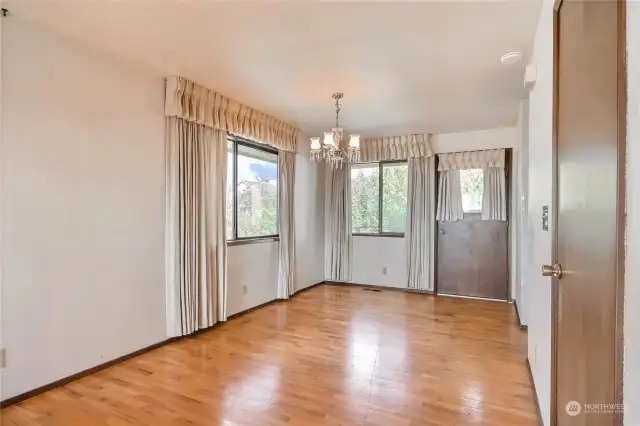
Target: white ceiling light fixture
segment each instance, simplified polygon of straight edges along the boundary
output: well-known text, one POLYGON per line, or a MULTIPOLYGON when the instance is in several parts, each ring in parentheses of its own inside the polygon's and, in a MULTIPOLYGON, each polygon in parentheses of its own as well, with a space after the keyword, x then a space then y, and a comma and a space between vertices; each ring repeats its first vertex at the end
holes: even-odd
POLYGON ((313 162, 319 162, 324 161, 329 163, 335 168, 342 168, 344 163, 354 163, 359 161, 360 147, 360 135, 351 133, 348 148, 341 148, 343 136, 343 129, 339 127, 339 115, 342 105, 339 103, 345 94, 338 92, 331 96, 335 99, 336 115, 336 120, 335 127, 328 132, 324 132, 324 137, 321 144, 321 137, 314 137, 310 138, 311 142, 310 159, 313 162))
POLYGON ((523 56, 522 52, 511 52, 506 54, 501 57, 501 63, 505 66, 510 66, 515 64, 521 61, 523 56))

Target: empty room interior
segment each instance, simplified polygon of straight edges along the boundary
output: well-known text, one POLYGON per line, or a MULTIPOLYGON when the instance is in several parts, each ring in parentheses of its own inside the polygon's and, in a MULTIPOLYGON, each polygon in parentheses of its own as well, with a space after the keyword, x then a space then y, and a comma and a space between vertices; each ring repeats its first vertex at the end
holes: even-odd
POLYGON ((637 426, 640 422, 640 212, 640 61, 640 3, 621 0, 337 1, 3 0, 0 23, 0 422, 4 426, 131 425, 314 426, 637 426))

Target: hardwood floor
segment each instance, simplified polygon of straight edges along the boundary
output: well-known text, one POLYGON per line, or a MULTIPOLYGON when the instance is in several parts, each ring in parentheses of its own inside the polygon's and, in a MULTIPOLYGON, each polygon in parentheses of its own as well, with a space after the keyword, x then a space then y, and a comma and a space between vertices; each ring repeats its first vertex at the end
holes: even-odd
POLYGON ((161 348, 5 409, 1 413, 3 426, 59 425, 104 426, 142 425, 307 426, 418 426, 499 425, 518 426, 537 425, 536 408, 525 362, 525 334, 518 329, 513 308, 510 304, 386 291, 372 293, 361 288, 323 285, 300 294, 288 302, 271 305, 233 320, 218 328, 161 348))

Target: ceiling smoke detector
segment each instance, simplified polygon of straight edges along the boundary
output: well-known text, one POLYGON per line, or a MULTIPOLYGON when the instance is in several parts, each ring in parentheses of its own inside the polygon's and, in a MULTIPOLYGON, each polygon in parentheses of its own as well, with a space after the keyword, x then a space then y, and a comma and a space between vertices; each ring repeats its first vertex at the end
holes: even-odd
POLYGON ((521 61, 523 56, 522 52, 511 52, 506 54, 501 57, 501 63, 505 66, 510 66, 515 64, 521 61))

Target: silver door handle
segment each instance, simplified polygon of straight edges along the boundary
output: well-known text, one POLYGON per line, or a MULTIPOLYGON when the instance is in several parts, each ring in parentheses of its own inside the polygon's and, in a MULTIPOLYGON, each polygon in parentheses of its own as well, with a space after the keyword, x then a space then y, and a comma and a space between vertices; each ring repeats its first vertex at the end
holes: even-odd
POLYGON ((439 232, 439 233, 444 235, 445 233, 444 229, 440 229, 439 232))
POLYGON ((542 268, 542 276, 552 276, 558 279, 562 278, 562 268, 561 264, 557 263, 552 266, 550 265, 543 265, 542 268))

